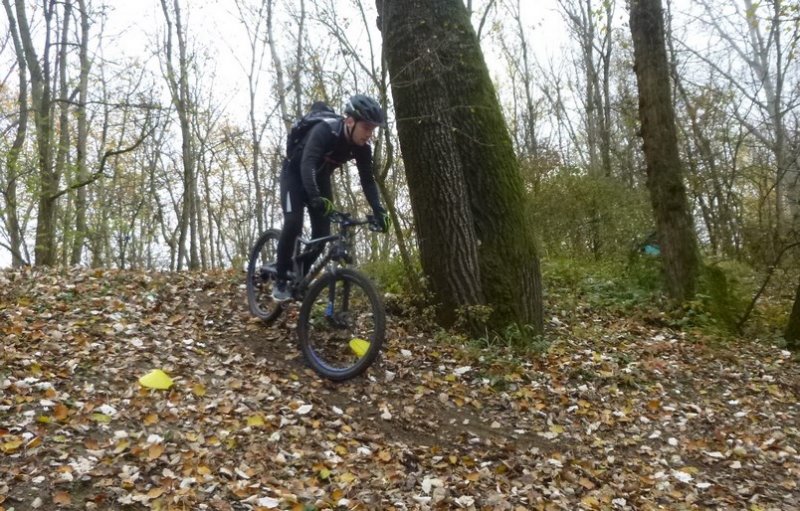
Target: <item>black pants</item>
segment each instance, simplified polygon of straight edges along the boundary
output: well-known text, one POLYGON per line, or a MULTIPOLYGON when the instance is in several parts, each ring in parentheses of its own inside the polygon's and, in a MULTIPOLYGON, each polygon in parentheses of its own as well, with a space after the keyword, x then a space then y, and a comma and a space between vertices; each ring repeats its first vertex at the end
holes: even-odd
MULTIPOLYGON (((304 213, 308 206, 309 199, 303 187, 299 170, 286 162, 282 170, 280 183, 281 205, 284 215, 284 222, 277 248, 277 268, 278 278, 285 279, 292 268, 292 258, 295 242, 302 232, 304 213)), ((309 210, 312 231, 310 237, 315 238, 326 236, 330 234, 330 221, 320 212, 309 210)), ((321 197, 332 199, 332 188, 330 174, 317 175, 317 184, 321 197)), ((302 266, 303 272, 307 272, 321 252, 321 247, 299 261, 302 266)))

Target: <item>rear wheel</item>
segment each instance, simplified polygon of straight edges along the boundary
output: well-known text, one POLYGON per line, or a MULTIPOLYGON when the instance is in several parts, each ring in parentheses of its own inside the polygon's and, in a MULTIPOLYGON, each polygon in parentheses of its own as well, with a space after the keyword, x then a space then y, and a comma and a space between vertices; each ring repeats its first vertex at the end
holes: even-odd
POLYGON ((273 321, 283 312, 283 304, 272 298, 272 291, 276 276, 277 246, 280 235, 280 230, 272 229, 264 232, 258 239, 253 247, 248 261, 246 286, 249 309, 251 314, 268 324, 273 321))
POLYGON ((335 381, 347 380, 364 372, 376 359, 384 342, 385 326, 385 314, 382 302, 374 285, 365 275, 353 269, 340 269, 333 273, 326 273, 314 282, 308 290, 302 304, 298 321, 298 336, 300 345, 307 362, 319 375, 335 381))

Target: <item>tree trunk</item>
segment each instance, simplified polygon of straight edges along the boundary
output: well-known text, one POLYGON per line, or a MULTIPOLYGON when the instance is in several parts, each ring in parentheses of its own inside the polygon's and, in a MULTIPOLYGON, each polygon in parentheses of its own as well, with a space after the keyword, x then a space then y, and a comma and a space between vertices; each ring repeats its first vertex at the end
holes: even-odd
MULTIPOLYGON (((288 134, 293 121, 293 116, 289 113, 286 101, 286 87, 284 79, 284 75, 283 64, 278 50, 277 41, 274 35, 273 29, 274 21, 274 0, 267 0, 267 16, 266 21, 267 37, 270 49, 270 53, 274 68, 276 84, 275 90, 278 97, 278 103, 281 119, 285 128, 285 133, 288 134)), ((299 31, 298 38, 302 38, 303 34, 299 31)), ((299 104, 296 108, 300 108, 299 104)))
POLYGON ((299 0, 299 14, 296 19, 297 19, 298 28, 295 51, 295 64, 292 79, 292 85, 294 89, 295 100, 294 105, 295 109, 294 114, 295 119, 301 117, 304 111, 302 89, 302 82, 301 78, 302 74, 303 64, 305 60, 304 55, 304 43, 306 13, 305 0, 299 0))
MULTIPOLYGON (((66 175, 67 170, 70 166, 70 137, 71 131, 69 127, 69 98, 67 74, 67 53, 69 30, 69 22, 71 17, 72 5, 70 0, 63 1, 64 9, 61 32, 61 37, 56 65, 58 70, 58 143, 54 169, 57 187, 62 175, 66 175)), ((59 261, 56 257, 56 263, 66 265, 68 261, 65 251, 59 261)), ((65 242, 68 238, 69 225, 65 225, 63 230, 65 242)), ((57 189, 52 198, 55 206, 55 196, 60 195, 57 189)), ((62 243, 63 249, 67 249, 67 243, 62 243)))
POLYGON ((19 1, 15 2, 18 27, 30 76, 37 145, 37 151, 39 171, 39 190, 37 214, 36 243, 34 253, 36 265, 52 266, 56 262, 55 237, 55 197, 58 187, 58 177, 55 171, 53 161, 53 135, 54 129, 51 114, 52 98, 50 66, 51 22, 56 2, 51 0, 44 5, 45 25, 44 29, 45 37, 44 53, 40 62, 35 50, 25 8, 25 2, 19 1))
POLYGON ((789 349, 796 352, 800 352, 800 284, 798 284, 793 307, 784 333, 784 337, 787 343, 789 349))
POLYGON ((673 106, 671 96, 661 0, 632 0, 630 7, 630 24, 634 48, 635 68, 639 93, 639 113, 647 171, 647 184, 651 197, 662 254, 668 292, 673 301, 682 302, 690 299, 694 296, 699 264, 699 254, 683 178, 683 170, 679 156, 673 106))
POLYGON ((11 147, 6 156, 6 179, 3 192, 6 205, 5 219, 7 232, 9 233, 9 246, 12 256, 12 268, 19 268, 26 262, 22 252, 23 242, 17 209, 18 207, 17 194, 19 173, 19 156, 24 146, 27 133, 28 115, 28 79, 27 66, 23 46, 9 0, 2 0, 9 22, 9 28, 13 41, 19 72, 19 92, 18 96, 19 114, 16 132, 11 147))
POLYGON ((175 34, 178 44, 178 65, 177 70, 173 62, 172 47, 173 28, 167 0, 160 0, 167 24, 166 44, 165 53, 169 86, 173 103, 178 114, 182 143, 183 181, 184 185, 182 206, 179 220, 180 232, 178 244, 178 254, 177 267, 179 271, 187 257, 185 244, 188 236, 190 244, 188 258, 188 269, 198 269, 200 265, 197 244, 197 226, 195 213, 197 193, 196 168, 190 117, 192 113, 191 98, 188 85, 189 63, 186 46, 186 37, 181 16, 179 1, 173 0, 173 11, 175 19, 175 34))
POLYGON ((461 306, 492 305, 491 325, 496 328, 512 323, 533 325, 540 333, 543 327, 539 262, 531 230, 525 223, 524 191, 518 165, 489 74, 467 11, 461 0, 377 0, 384 38, 384 49, 390 73, 399 134, 420 247, 422 265, 435 295, 442 304, 441 318, 446 325, 457 320, 461 306))
MULTIPOLYGON (((88 124, 87 119, 88 79, 91 63, 88 57, 89 15, 85 0, 78 0, 80 13, 81 36, 79 53, 80 69, 78 90, 77 121, 77 134, 76 155, 77 179, 80 184, 88 180, 87 157, 88 124)), ((76 192, 75 205, 75 233, 70 260, 72 265, 80 265, 83 248, 88 231, 87 218, 87 191, 85 186, 80 186, 76 192)))
POLYGON ((256 91, 268 41, 262 34, 262 22, 265 23, 268 38, 272 37, 271 25, 272 21, 272 7, 273 0, 260 0, 257 5, 257 9, 249 7, 249 3, 241 0, 236 1, 240 21, 246 30, 249 47, 249 66, 247 70, 248 83, 250 146, 253 184, 255 196, 255 203, 253 207, 255 214, 257 231, 262 233, 265 229, 265 213, 261 163, 263 156, 261 146, 263 127, 259 126, 256 116, 257 107, 260 103, 256 96, 256 91))

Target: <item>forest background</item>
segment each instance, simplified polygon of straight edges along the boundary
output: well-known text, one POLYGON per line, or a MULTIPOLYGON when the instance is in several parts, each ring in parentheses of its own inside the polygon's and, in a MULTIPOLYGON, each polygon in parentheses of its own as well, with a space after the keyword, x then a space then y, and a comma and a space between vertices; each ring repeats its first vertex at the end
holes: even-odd
MULTIPOLYGON (((288 125, 318 98, 340 109, 345 98, 355 92, 371 94, 386 103, 391 123, 376 142, 379 186, 399 221, 390 236, 375 236, 359 247, 359 255, 388 291, 405 291, 416 257, 415 227, 394 120, 388 73, 382 62, 376 9, 372 2, 309 0, 288 3, 274 0, 203 4, 174 1, 129 4, 85 1, 23 3, 4 0, 5 16, 0 44, 2 109, 0 151, 0 245, 4 265, 70 266, 164 270, 242 268, 253 239, 266 227, 280 224, 276 183, 288 125)), ((658 260, 646 254, 655 228, 646 186, 627 5, 617 0, 466 1, 468 10, 490 69, 524 179, 530 226, 537 238, 546 282, 568 282, 589 296, 625 307, 657 299, 662 282, 658 260)), ((666 2, 667 44, 680 152, 696 232, 705 263, 718 271, 706 273, 698 294, 673 321, 699 323, 725 331, 751 327, 761 335, 782 336, 798 283, 798 98, 800 94, 797 47, 800 25, 797 1, 666 2)), ((345 209, 364 209, 354 174, 346 169, 337 180, 337 202, 345 209)))

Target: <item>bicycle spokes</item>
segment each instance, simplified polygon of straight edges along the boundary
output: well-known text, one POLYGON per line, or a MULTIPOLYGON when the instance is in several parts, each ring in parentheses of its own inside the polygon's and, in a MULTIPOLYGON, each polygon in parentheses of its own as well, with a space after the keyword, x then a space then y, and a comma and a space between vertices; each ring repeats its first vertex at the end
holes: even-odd
POLYGON ((277 257, 277 245, 279 237, 279 231, 270 230, 264 232, 256 242, 249 257, 247 269, 247 297, 250 310, 253 315, 266 322, 270 322, 280 315, 282 308, 281 304, 272 299, 272 288, 275 282, 276 271, 275 264, 277 257))
POLYGON ((307 306, 306 341, 311 360, 334 371, 343 371, 357 364, 367 353, 377 334, 382 336, 383 325, 376 325, 376 312, 377 302, 364 287, 339 274, 330 275, 325 286, 316 293, 309 293, 305 299, 314 301, 307 306))

